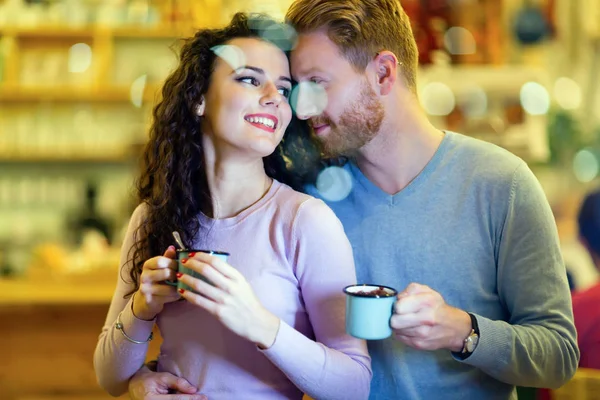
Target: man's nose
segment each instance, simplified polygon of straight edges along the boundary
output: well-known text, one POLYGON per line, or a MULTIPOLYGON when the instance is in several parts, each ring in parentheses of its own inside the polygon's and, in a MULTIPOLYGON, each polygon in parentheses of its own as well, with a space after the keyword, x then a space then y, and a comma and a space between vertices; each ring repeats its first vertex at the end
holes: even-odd
POLYGON ((327 103, 327 96, 325 91, 312 85, 300 84, 297 90, 296 102, 295 107, 297 117, 302 120, 305 120, 322 114, 327 103))
POLYGON ((296 110, 297 117, 302 120, 306 120, 318 115, 321 114, 322 110, 319 110, 317 104, 311 99, 309 95, 302 95, 302 93, 299 93, 297 101, 296 110))

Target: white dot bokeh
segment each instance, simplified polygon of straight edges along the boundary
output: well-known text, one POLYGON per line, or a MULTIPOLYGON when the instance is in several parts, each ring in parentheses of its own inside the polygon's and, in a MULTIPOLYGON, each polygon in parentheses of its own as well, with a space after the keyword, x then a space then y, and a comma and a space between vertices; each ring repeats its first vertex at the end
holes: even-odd
POLYGON ((565 77, 561 77, 555 81, 553 93, 556 101, 564 110, 574 110, 579 108, 582 102, 582 94, 581 87, 572 79, 565 77))
POLYGON ((453 111, 456 104, 456 100, 453 91, 446 84, 439 82, 430 82, 424 86, 421 92, 420 101, 425 110, 429 115, 440 116, 444 116, 449 114, 453 111))
POLYGON ((528 113, 532 115, 543 115, 547 113, 550 107, 550 97, 548 92, 544 86, 536 82, 527 82, 521 87, 520 94, 520 99, 523 109, 528 113))
POLYGON ((451 27, 444 33, 444 44, 449 53, 455 55, 463 55, 476 53, 476 43, 473 34, 468 29, 461 27, 451 27))
POLYGON ((328 201, 340 201, 346 198, 352 190, 352 180, 349 172, 342 168, 336 166, 332 166, 324 169, 319 175, 316 182, 316 187, 322 198, 328 201))
POLYGON ((460 97, 459 102, 461 109, 466 116, 476 118, 485 116, 488 110, 488 97, 486 92, 479 86, 471 86, 466 88, 460 97))
POLYGON ((143 101, 145 88, 147 79, 147 75, 142 75, 135 80, 132 84, 130 88, 130 100, 133 105, 138 108, 142 107, 143 101))
POLYGON ((575 176, 580 182, 585 183, 590 182, 598 176, 599 169, 600 167, 597 158, 593 152, 587 149, 581 149, 575 156, 573 162, 573 169, 575 176))
POLYGON ((239 47, 232 45, 220 45, 210 48, 214 53, 224 61, 234 70, 236 70, 246 65, 246 58, 244 53, 239 47))
POLYGON ((290 102, 296 113, 300 116, 308 117, 322 114, 327 106, 328 100, 327 94, 324 88, 320 85, 313 82, 306 81, 298 84, 293 88, 290 98, 290 102))
POLYGON ((74 73, 82 73, 86 71, 90 68, 92 61, 92 49, 88 44, 84 43, 77 43, 69 48, 68 59, 68 68, 69 72, 74 73))

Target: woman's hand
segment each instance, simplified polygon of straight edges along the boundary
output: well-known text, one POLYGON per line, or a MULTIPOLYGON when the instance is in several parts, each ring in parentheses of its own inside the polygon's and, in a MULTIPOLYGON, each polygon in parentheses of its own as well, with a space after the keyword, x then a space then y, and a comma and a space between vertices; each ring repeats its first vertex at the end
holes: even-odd
POLYGON ((280 319, 264 308, 255 295, 251 287, 242 274, 224 261, 208 254, 199 252, 189 257, 185 263, 186 267, 199 273, 208 279, 213 285, 186 274, 178 274, 177 278, 183 283, 193 288, 198 294, 181 289, 180 293, 185 299, 212 314, 231 331, 265 349, 273 345, 278 332, 280 319))
POLYGON ((177 270, 176 251, 174 246, 170 246, 163 255, 151 258, 144 263, 140 279, 140 286, 133 299, 133 312, 136 317, 145 320, 151 320, 155 318, 157 314, 161 312, 165 304, 178 300, 180 297, 177 292, 177 288, 163 283, 166 280, 171 280, 175 278, 175 271, 177 270))

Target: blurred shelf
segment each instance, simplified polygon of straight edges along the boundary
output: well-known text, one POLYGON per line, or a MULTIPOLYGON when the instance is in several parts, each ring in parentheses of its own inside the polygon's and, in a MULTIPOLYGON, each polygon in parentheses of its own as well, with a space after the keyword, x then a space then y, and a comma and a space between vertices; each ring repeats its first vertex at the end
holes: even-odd
POLYGON ((143 28, 137 27, 133 27, 119 27, 106 32, 108 35, 118 38, 146 38, 169 39, 174 39, 188 36, 194 32, 190 29, 179 29, 175 30, 167 27, 143 28))
MULTIPOLYGON (((37 87, 31 86, 14 86, 0 86, 0 103, 15 102, 38 102, 42 101, 65 102, 132 102, 131 87, 110 87, 99 89, 80 87, 65 87, 41 86, 37 87)), ((145 87, 142 96, 142 100, 146 102, 155 100, 158 93, 158 86, 149 85, 145 87)))
POLYGON ((46 38, 92 38, 98 36, 107 37, 151 39, 156 38, 173 39, 191 34, 192 30, 188 28, 180 27, 176 29, 166 26, 145 27, 139 26, 124 26, 111 28, 105 27, 76 27, 54 26, 41 26, 32 28, 20 27, 10 27, 0 28, 0 36, 10 36, 18 38, 33 38, 42 40, 46 38))
POLYGON ((115 288, 116 280, 111 284, 107 282, 90 282, 85 284, 68 282, 54 281, 43 282, 37 281, 29 281, 25 279, 10 279, 0 278, 0 307, 20 305, 54 305, 109 304, 115 288))
POLYGON ((0 35, 17 37, 18 38, 81 38, 86 37, 90 38, 94 35, 94 31, 86 28, 72 27, 49 26, 45 27, 34 28, 18 27, 0 28, 0 35))
POLYGON ((86 164, 112 164, 117 165, 130 163, 135 161, 135 158, 121 155, 107 156, 96 156, 74 155, 30 155, 4 156, 0 154, 0 165, 13 164, 86 164))

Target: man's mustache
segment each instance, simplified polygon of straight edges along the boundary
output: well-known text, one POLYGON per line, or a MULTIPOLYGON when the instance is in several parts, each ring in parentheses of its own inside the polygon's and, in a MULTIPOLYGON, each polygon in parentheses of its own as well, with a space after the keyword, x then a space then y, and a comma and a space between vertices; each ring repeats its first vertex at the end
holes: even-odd
POLYGON ((311 127, 323 125, 332 125, 330 119, 321 117, 322 118, 315 119, 311 119, 310 122, 311 127))

